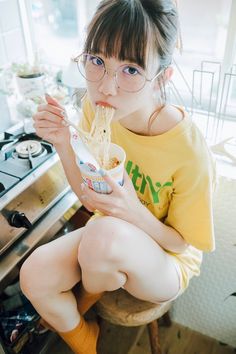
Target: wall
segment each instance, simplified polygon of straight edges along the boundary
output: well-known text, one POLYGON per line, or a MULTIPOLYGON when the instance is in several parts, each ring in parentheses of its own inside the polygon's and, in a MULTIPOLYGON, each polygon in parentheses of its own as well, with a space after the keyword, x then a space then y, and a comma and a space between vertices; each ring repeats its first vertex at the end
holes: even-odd
POLYGON ((18 2, 17 0, 0 0, 0 66, 5 65, 13 61, 24 60, 26 57, 26 53, 24 40, 19 13, 18 2))
MULTIPOLYGON (((18 4, 18 0, 0 0, 0 68, 9 65, 14 61, 24 61, 26 57, 26 53, 24 40, 19 12, 18 4)), ((7 97, 0 93, 0 132, 6 130, 10 125, 10 116, 6 98, 7 97)), ((0 84, 0 89, 1 91, 1 82, 0 84)))
POLYGON ((236 297, 232 296, 228 297, 230 293, 236 292, 236 166, 232 166, 232 178, 220 177, 219 182, 214 201, 214 219, 216 242, 216 248, 215 253, 205 254, 200 277, 192 279, 189 288, 175 303, 173 307, 173 314, 172 319, 177 322, 232 346, 236 348, 236 297))
POLYGON ((87 0, 86 5, 87 3, 87 9, 88 19, 90 20, 96 9, 96 8, 100 1, 98 0, 87 0))

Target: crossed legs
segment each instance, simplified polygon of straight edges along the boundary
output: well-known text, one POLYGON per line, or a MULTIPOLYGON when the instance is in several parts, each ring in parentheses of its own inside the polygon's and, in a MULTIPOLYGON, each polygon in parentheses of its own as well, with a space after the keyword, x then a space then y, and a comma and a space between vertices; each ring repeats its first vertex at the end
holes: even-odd
POLYGON ((123 287, 134 296, 140 299, 153 302, 165 301, 176 295, 179 289, 179 278, 175 269, 172 258, 157 243, 141 230, 125 221, 113 217, 105 216, 91 221, 84 227, 36 249, 21 267, 20 280, 22 291, 29 299, 40 315, 54 328, 59 332, 73 332, 81 321, 81 316, 78 310, 76 299, 71 289, 82 279, 84 287, 88 293, 96 294, 117 289, 123 287))

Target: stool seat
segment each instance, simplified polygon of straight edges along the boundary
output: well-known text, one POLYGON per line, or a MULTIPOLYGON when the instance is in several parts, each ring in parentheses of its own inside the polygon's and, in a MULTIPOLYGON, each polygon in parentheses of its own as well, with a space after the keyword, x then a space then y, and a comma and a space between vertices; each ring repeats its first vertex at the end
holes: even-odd
POLYGON ((102 297, 96 304, 96 308, 98 315, 109 322, 117 325, 121 325, 129 327, 145 325, 161 317, 169 310, 171 306, 171 302, 167 303, 159 304, 155 304, 137 299, 131 295, 123 289, 119 289, 111 292, 106 292, 102 297))

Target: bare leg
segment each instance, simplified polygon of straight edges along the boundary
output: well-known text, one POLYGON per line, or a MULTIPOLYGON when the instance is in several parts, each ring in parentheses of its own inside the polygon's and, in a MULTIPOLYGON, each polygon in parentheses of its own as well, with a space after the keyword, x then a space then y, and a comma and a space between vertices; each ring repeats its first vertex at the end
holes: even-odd
POLYGON ((177 294, 180 287, 179 277, 176 271, 172 257, 159 246, 151 237, 135 226, 117 218, 107 216, 96 219, 88 223, 84 231, 84 235, 79 247, 79 251, 78 255, 82 273, 83 283, 87 291, 96 293, 104 291, 111 291, 123 286, 130 293, 137 298, 153 302, 165 301, 170 299, 177 294))
POLYGON ((122 286, 133 295, 141 299, 154 302, 167 300, 176 294, 179 288, 179 280, 171 258, 159 245, 140 229, 122 220, 111 217, 102 217, 89 223, 84 227, 54 241, 42 246, 35 250, 22 266, 20 277, 22 291, 27 296, 41 316, 53 327, 59 332, 71 331, 79 322, 80 318, 75 298, 71 290, 81 279, 81 269, 84 287, 91 293, 97 293, 114 290, 122 286), (79 248, 79 264, 77 256, 79 248))
POLYGON ((29 299, 40 315, 54 328, 60 332, 68 331, 74 328, 80 322, 80 316, 77 307, 76 300, 71 290, 75 284, 81 280, 81 273, 77 257, 78 247, 81 240, 83 228, 74 231, 69 234, 49 243, 39 247, 30 255, 23 265, 20 272, 20 282, 22 291, 29 299))

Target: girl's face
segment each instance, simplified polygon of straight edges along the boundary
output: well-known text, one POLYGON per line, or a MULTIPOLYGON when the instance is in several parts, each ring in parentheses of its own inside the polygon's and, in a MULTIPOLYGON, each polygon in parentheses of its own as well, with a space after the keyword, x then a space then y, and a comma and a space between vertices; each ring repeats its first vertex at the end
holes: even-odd
MULTIPOLYGON (((99 54, 96 56, 102 59, 100 60, 96 58, 92 63, 92 65, 98 66, 102 69, 105 65, 106 72, 101 80, 95 82, 87 81, 87 85, 88 95, 94 109, 95 110, 97 104, 107 103, 116 109, 113 121, 120 120, 129 122, 135 113, 135 121, 132 120, 134 125, 145 122, 156 107, 157 105, 154 95, 156 89, 155 80, 151 82, 144 79, 145 84, 144 87, 137 92, 127 92, 118 87, 116 80, 116 72, 122 80, 122 74, 129 78, 130 76, 141 75, 138 71, 138 67, 135 63, 131 63, 127 61, 120 61, 113 57, 107 58, 99 54)), ((140 72, 144 74, 147 79, 151 79, 156 75, 159 65, 157 61, 152 58, 147 65, 147 70, 145 71, 141 68, 140 72)))

